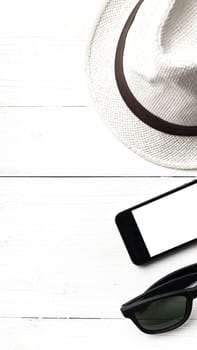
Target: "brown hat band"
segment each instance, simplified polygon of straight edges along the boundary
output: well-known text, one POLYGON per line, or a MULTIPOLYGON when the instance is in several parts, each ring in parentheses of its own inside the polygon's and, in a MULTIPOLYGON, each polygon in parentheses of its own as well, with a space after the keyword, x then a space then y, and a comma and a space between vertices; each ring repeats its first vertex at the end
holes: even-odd
POLYGON ((126 38, 129 30, 133 22, 140 7, 144 0, 140 0, 137 4, 132 12, 129 17, 124 27, 118 42, 116 53, 115 62, 115 72, 116 80, 118 87, 120 93, 124 101, 129 109, 143 122, 149 126, 153 128, 162 132, 174 135, 185 136, 197 136, 197 126, 188 126, 180 125, 168 122, 155 115, 150 112, 140 104, 130 90, 128 85, 124 74, 123 63, 123 58, 126 38))

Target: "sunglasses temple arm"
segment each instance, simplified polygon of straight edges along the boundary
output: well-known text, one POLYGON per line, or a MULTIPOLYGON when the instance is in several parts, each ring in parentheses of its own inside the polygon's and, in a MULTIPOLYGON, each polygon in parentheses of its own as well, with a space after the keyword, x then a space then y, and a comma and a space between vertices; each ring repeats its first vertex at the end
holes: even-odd
POLYGON ((186 288, 193 284, 195 282, 197 282, 197 272, 192 274, 184 276, 181 277, 168 282, 151 289, 147 290, 143 295, 144 298, 148 297, 152 295, 154 295, 176 291, 186 288))
MULTIPOLYGON (((178 278, 154 288, 148 290, 143 294, 133 299, 122 305, 121 310, 122 314, 126 317, 130 317, 131 311, 133 307, 133 305, 137 300, 144 299, 151 296, 159 294, 166 293, 174 291, 188 287, 192 284, 197 281, 197 272, 195 273, 178 278)), ((193 297, 197 297, 197 288, 195 287, 190 289, 193 295, 193 297)))
POLYGON ((177 278, 188 275, 189 274, 197 273, 197 264, 193 264, 178 270, 167 275, 156 282, 147 289, 147 291, 148 291, 154 288, 177 278))

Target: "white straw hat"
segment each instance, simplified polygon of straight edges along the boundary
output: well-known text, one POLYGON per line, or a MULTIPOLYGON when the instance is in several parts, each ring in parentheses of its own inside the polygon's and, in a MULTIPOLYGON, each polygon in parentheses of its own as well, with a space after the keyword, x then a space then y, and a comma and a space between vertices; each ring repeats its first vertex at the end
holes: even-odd
POLYGON ((182 169, 192 169, 197 168, 197 0, 107 0, 97 19, 88 45, 87 62, 87 71, 90 88, 97 110, 111 130, 128 148, 146 159, 163 166, 182 169))

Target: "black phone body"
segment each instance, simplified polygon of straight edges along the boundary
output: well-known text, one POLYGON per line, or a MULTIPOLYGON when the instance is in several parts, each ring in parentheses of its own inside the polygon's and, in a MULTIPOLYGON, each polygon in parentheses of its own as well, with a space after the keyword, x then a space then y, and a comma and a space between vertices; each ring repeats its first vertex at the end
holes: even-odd
POLYGON ((149 200, 139 204, 120 213, 116 216, 115 221, 130 257, 134 264, 138 265, 142 265, 165 254, 175 251, 195 242, 197 242, 197 221, 195 226, 190 227, 190 215, 195 221, 194 213, 189 211, 193 205, 196 209, 197 199, 197 180, 195 180, 170 191, 162 194, 149 200), (160 230, 169 227, 169 229, 165 236, 165 230, 161 236, 160 233, 156 228, 160 224, 160 230), (196 202, 194 203, 191 198, 196 190, 196 202), (171 230, 171 226, 175 225, 177 229, 171 230), (143 214, 147 218, 143 224, 143 214), (160 211, 154 212, 155 208, 158 208, 159 207, 160 211), (180 236, 178 231, 181 227, 182 232, 180 236), (174 242, 170 243, 172 237, 174 238, 174 242), (160 241, 160 248, 158 249, 157 245, 160 241), (145 236, 146 226, 148 226, 148 229, 145 236), (164 248, 162 250, 162 239, 164 248), (150 248, 152 243, 154 249, 150 248), (158 224, 154 227, 155 222, 158 224), (191 235, 189 230, 192 230, 191 235), (170 214, 170 221, 168 215, 170 214), (178 245, 176 242, 177 238, 178 245), (176 202, 177 208, 175 205, 176 202))

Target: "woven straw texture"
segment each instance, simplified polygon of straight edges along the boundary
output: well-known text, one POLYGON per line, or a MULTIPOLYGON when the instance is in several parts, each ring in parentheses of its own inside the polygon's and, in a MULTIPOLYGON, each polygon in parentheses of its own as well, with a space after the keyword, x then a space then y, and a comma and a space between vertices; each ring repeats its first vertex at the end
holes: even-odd
MULTIPOLYGON (((195 53, 197 62, 197 51, 193 50, 193 61, 190 55, 186 54, 184 43, 188 45, 186 38, 191 37, 190 41, 194 40, 192 34, 193 30, 197 36, 197 31, 192 25, 187 26, 182 35, 180 26, 182 22, 189 19, 193 14, 190 7, 194 0, 186 1, 177 1, 161 0, 168 3, 168 16, 163 16, 156 7, 153 14, 149 10, 149 16, 153 16, 157 12, 157 20, 162 18, 162 27, 158 25, 159 29, 156 33, 159 40, 151 40, 151 34, 147 38, 146 43, 142 41, 145 37, 145 30, 141 29, 143 33, 142 37, 139 37, 137 26, 137 16, 135 26, 127 41, 124 58, 126 75, 131 90, 142 104, 152 112, 167 120, 186 125, 197 125, 196 102, 197 91, 194 74, 197 78, 197 71, 195 61, 195 53), (176 3, 188 3, 184 8, 184 18, 181 17, 183 8, 172 7, 176 3), (156 65, 152 66, 150 61, 152 57, 156 65), (153 48, 159 44, 159 52, 153 48), (136 50, 133 55, 132 50, 136 45, 136 50), (181 52, 185 52, 185 56, 181 57, 181 52), (172 25, 176 22, 175 29, 172 25), (146 64, 149 70, 145 70, 146 64), (166 85, 166 81, 171 82, 166 85)), ((107 125, 116 137, 130 149, 140 156, 159 165, 180 169, 197 169, 197 137, 175 136, 160 132, 148 126, 142 122, 127 108, 120 95, 116 84, 114 72, 114 60, 118 40, 123 27, 127 19, 137 2, 136 0, 111 0, 106 2, 98 16, 89 41, 87 53, 87 71, 90 90, 97 110, 107 125)), ((145 0, 141 10, 145 19, 146 7, 160 2, 156 0, 145 0)), ((156 27, 150 25, 150 33, 156 27)), ((146 22, 150 23, 147 15, 146 22)), ((149 27, 145 26, 146 32, 149 27)), ((194 41, 191 46, 194 47, 194 41)))

